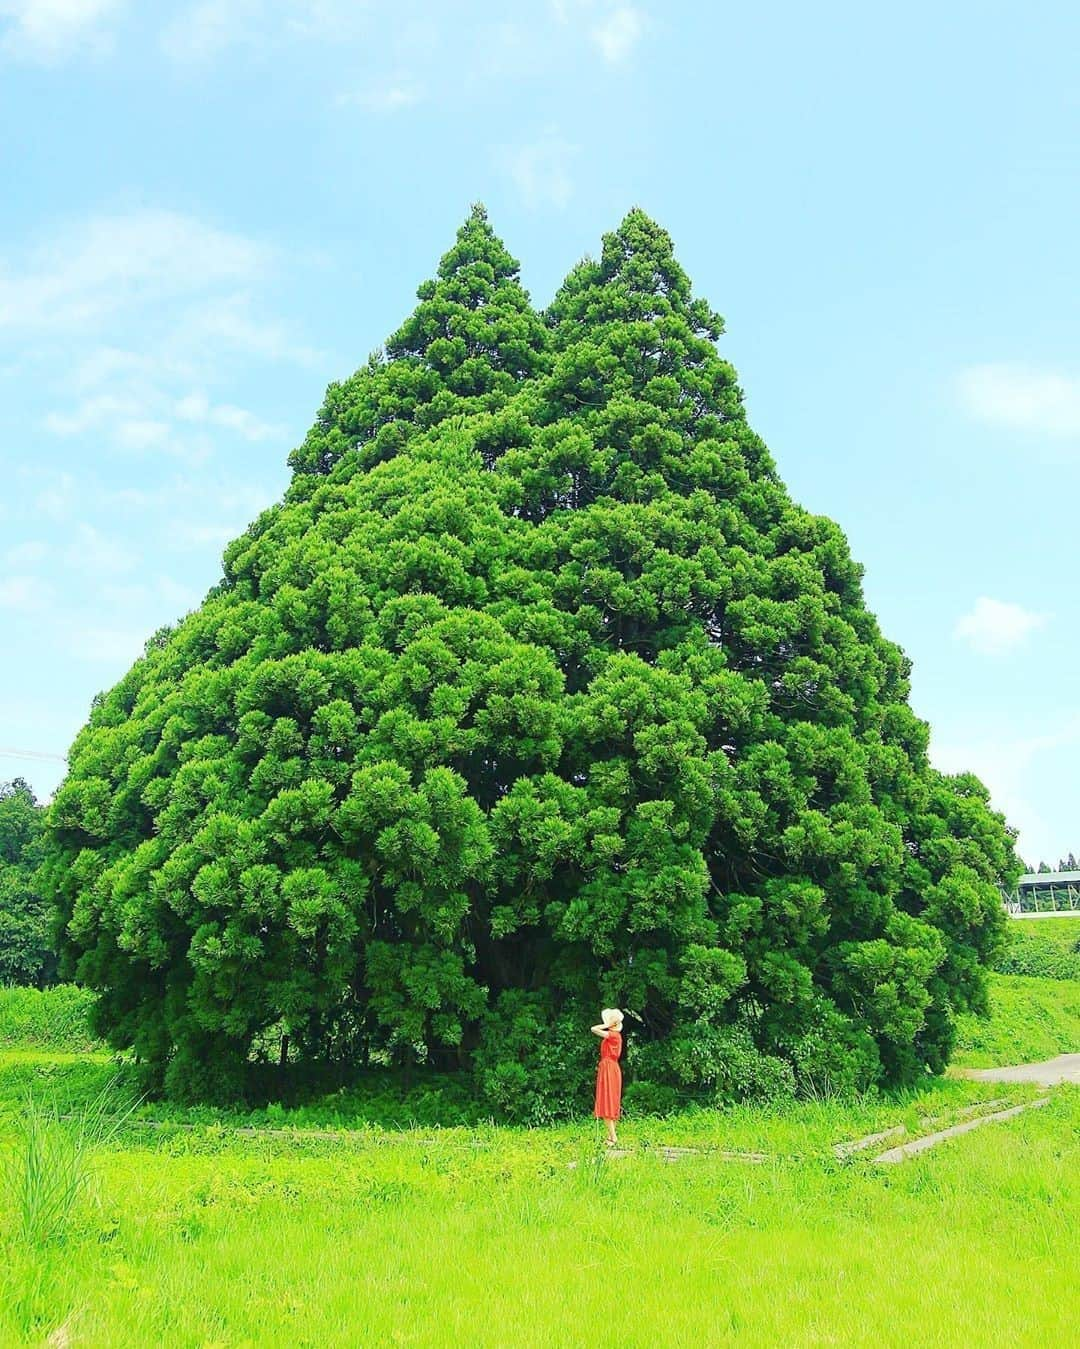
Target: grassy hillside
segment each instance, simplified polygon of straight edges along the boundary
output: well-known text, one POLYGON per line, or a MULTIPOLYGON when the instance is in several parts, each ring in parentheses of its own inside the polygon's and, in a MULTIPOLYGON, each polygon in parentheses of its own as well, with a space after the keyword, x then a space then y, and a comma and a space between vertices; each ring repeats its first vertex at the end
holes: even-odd
POLYGON ((999 974, 991 976, 991 1016, 987 1019, 967 1016, 960 1018, 958 1048, 953 1061, 962 1066, 985 1067, 1044 1060, 1062 1053, 1080 1052, 1080 982, 1058 979, 1036 978, 999 974))
POLYGON ((1008 926, 1008 944, 996 963, 1000 973, 1047 978, 1080 980, 1080 918, 1047 918, 1035 920, 1012 920, 1008 926))

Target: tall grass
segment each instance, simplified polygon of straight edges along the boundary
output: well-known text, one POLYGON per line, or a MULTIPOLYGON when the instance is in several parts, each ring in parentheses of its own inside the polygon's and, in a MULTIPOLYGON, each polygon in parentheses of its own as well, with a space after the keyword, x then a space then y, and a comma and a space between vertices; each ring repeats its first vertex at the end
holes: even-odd
POLYGON ((110 1143, 138 1103, 128 1101, 118 1113, 118 1088, 114 1079, 70 1119, 62 1119, 55 1105, 45 1105, 30 1095, 17 1131, 15 1147, 4 1155, 0 1181, 10 1213, 14 1215, 16 1232, 27 1246, 40 1247, 66 1236, 74 1208, 90 1183, 92 1151, 110 1143))

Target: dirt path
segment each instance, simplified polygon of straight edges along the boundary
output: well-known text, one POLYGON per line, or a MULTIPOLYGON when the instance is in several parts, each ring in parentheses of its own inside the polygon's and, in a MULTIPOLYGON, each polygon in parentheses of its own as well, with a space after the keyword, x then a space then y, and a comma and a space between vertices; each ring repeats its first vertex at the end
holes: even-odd
POLYGON ((995 1082, 1030 1083, 1045 1086, 1054 1086, 1064 1084, 1080 1084, 1080 1053, 1060 1055, 1044 1062, 985 1069, 957 1069, 955 1075, 969 1079, 995 1082))

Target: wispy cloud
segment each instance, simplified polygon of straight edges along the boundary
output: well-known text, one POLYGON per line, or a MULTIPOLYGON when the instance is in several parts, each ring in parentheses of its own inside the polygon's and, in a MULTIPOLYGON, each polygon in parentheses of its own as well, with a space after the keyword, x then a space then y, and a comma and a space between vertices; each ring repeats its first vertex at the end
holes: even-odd
POLYGON ((102 586, 101 596, 107 603, 120 609, 135 610, 145 610, 152 607, 160 611, 165 608, 170 614, 180 614, 188 612, 199 603, 201 596, 197 591, 166 576, 159 576, 153 581, 122 585, 112 584, 102 586))
POLYGON ((53 596, 52 588, 44 581, 32 575, 16 575, 7 577, 0 577, 0 608, 10 610, 33 611, 51 604, 53 596))
POLYGON ((246 285, 266 273, 274 251, 258 241, 216 227, 189 216, 162 209, 144 208, 120 214, 94 216, 54 236, 13 267, 0 260, 0 329, 21 332, 86 328, 117 312, 181 296, 216 291, 223 286, 246 285))
POLYGON ((61 361, 71 366, 58 383, 66 401, 40 411, 40 423, 53 435, 68 438, 87 436, 121 451, 169 455, 191 462, 205 461, 222 435, 263 442, 281 431, 232 401, 215 402, 207 389, 226 370, 226 358, 311 364, 320 354, 296 339, 283 322, 260 315, 252 296, 272 285, 280 264, 276 250, 266 243, 187 215, 162 209, 143 208, 93 217, 51 236, 21 259, 0 260, 0 346, 30 354, 43 371, 61 361))
POLYGON ((298 341, 285 324, 252 314, 249 298, 243 294, 234 294, 209 300, 189 308, 181 317, 176 334, 177 345, 185 350, 211 343, 250 356, 307 366, 319 364, 325 359, 325 353, 298 341))
POLYGON ((262 421, 248 410, 229 404, 213 405, 204 392, 198 391, 187 395, 175 404, 174 412, 176 417, 186 422, 216 426, 236 433, 246 440, 256 442, 267 440, 281 434, 280 429, 262 421))
POLYGON ((79 50, 88 50, 99 53, 109 47, 111 23, 124 7, 126 0, 0 0, 0 48, 15 57, 48 63, 55 62, 79 50))
POLYGON ((179 65, 193 67, 210 64, 226 52, 244 49, 257 54, 283 44, 305 41, 342 43, 359 37, 365 27, 367 6, 360 0, 197 0, 183 8, 161 31, 161 46, 166 56, 179 65))
POLYGON ((607 62, 614 65, 623 64, 630 56, 644 31, 644 21, 641 11, 629 6, 619 6, 591 27, 590 34, 593 42, 607 62))
POLYGON ((624 64, 632 54, 647 26, 647 19, 643 10, 633 5, 620 3, 615 0, 552 0, 551 7, 556 18, 561 24, 581 30, 607 63, 614 65, 624 64))
POLYGON ((989 787, 993 807, 1005 814, 1007 822, 1019 830, 1019 848, 1029 861, 1058 856, 1068 841, 1056 836, 1032 800, 1041 761, 1066 753, 1075 754, 1075 745, 1080 744, 1080 715, 1061 716, 1052 729, 1042 734, 1014 737, 1000 735, 966 742, 931 739, 930 758, 940 771, 948 773, 973 772, 989 787))
POLYGON ((72 539, 67 548, 66 559, 69 566, 84 575, 88 573, 96 576, 126 572, 133 569, 138 559, 134 553, 116 538, 110 537, 94 526, 85 522, 79 524, 72 539))
MULTIPOLYGON (((75 507, 77 500, 77 485, 74 476, 69 472, 48 470, 40 486, 37 486, 33 502, 33 507, 36 514, 52 521, 63 521, 69 519, 75 507)), ((20 476, 32 479, 39 476, 32 470, 27 467, 20 476)))
MULTIPOLYGON (((246 521, 256 516, 271 503, 272 497, 268 491, 250 483, 234 482, 220 476, 212 477, 203 472, 195 476, 177 476, 154 487, 140 487, 128 486, 101 489, 95 495, 95 501, 111 513, 117 509, 136 512, 169 508, 175 516, 177 510, 212 502, 217 509, 228 514, 241 514, 246 521)), ((241 533, 242 526, 233 533, 241 533)))
POLYGON ((198 422, 227 427, 240 433, 244 439, 258 439, 272 430, 242 409, 229 407, 211 408, 202 394, 176 400, 158 390, 133 393, 91 395, 68 410, 48 412, 42 423, 45 430, 62 437, 78 437, 94 431, 96 443, 105 442, 117 450, 137 453, 160 452, 194 463, 202 462, 209 456, 212 447, 205 435, 177 425, 198 422))
POLYGON ((77 658, 90 662, 104 664, 115 667, 118 672, 142 655, 150 632, 143 628, 124 628, 103 624, 83 624, 66 628, 63 634, 64 648, 77 658))
POLYGON ((255 45, 258 41, 265 7, 261 0, 201 0, 183 9, 161 32, 161 46, 167 57, 180 64, 197 65, 212 61, 228 49, 240 45, 255 45))
POLYGON ((211 544, 216 544, 222 547, 243 533, 247 523, 227 524, 218 524, 201 521, 174 521, 169 528, 169 538, 174 547, 181 548, 199 549, 211 544))
POLYGON ((1007 363, 973 365, 958 376, 957 386, 961 402, 968 412, 981 420, 1023 431, 1033 431, 1053 436, 1080 436, 1080 377, 1007 363))
POLYGON ((378 113, 387 114, 413 107, 423 100, 423 92, 415 82, 402 78, 363 89, 339 94, 336 101, 339 106, 357 105, 378 113))
POLYGON ((954 637, 964 641, 974 650, 983 654, 994 655, 1003 654, 1023 644, 1031 633, 1045 625, 1049 616, 1043 613, 1028 610, 1019 605, 981 596, 976 601, 971 611, 960 618, 954 628, 954 637))
POLYGON ((562 138, 557 132, 551 130, 533 142, 502 151, 502 161, 526 206, 533 208, 550 205, 561 210, 567 206, 573 193, 573 183, 569 168, 578 151, 578 147, 562 138))
POLYGON ((34 564, 44 560, 48 552, 47 544, 40 540, 26 540, 7 549, 4 555, 6 565, 15 568, 34 564))

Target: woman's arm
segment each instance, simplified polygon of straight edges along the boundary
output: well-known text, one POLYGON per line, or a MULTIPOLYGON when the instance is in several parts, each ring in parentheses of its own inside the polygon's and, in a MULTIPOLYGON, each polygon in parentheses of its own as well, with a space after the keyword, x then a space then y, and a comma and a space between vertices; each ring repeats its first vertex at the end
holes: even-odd
POLYGON ((603 1023, 590 1027, 591 1033, 601 1038, 607 1038, 611 1032, 603 1023))

